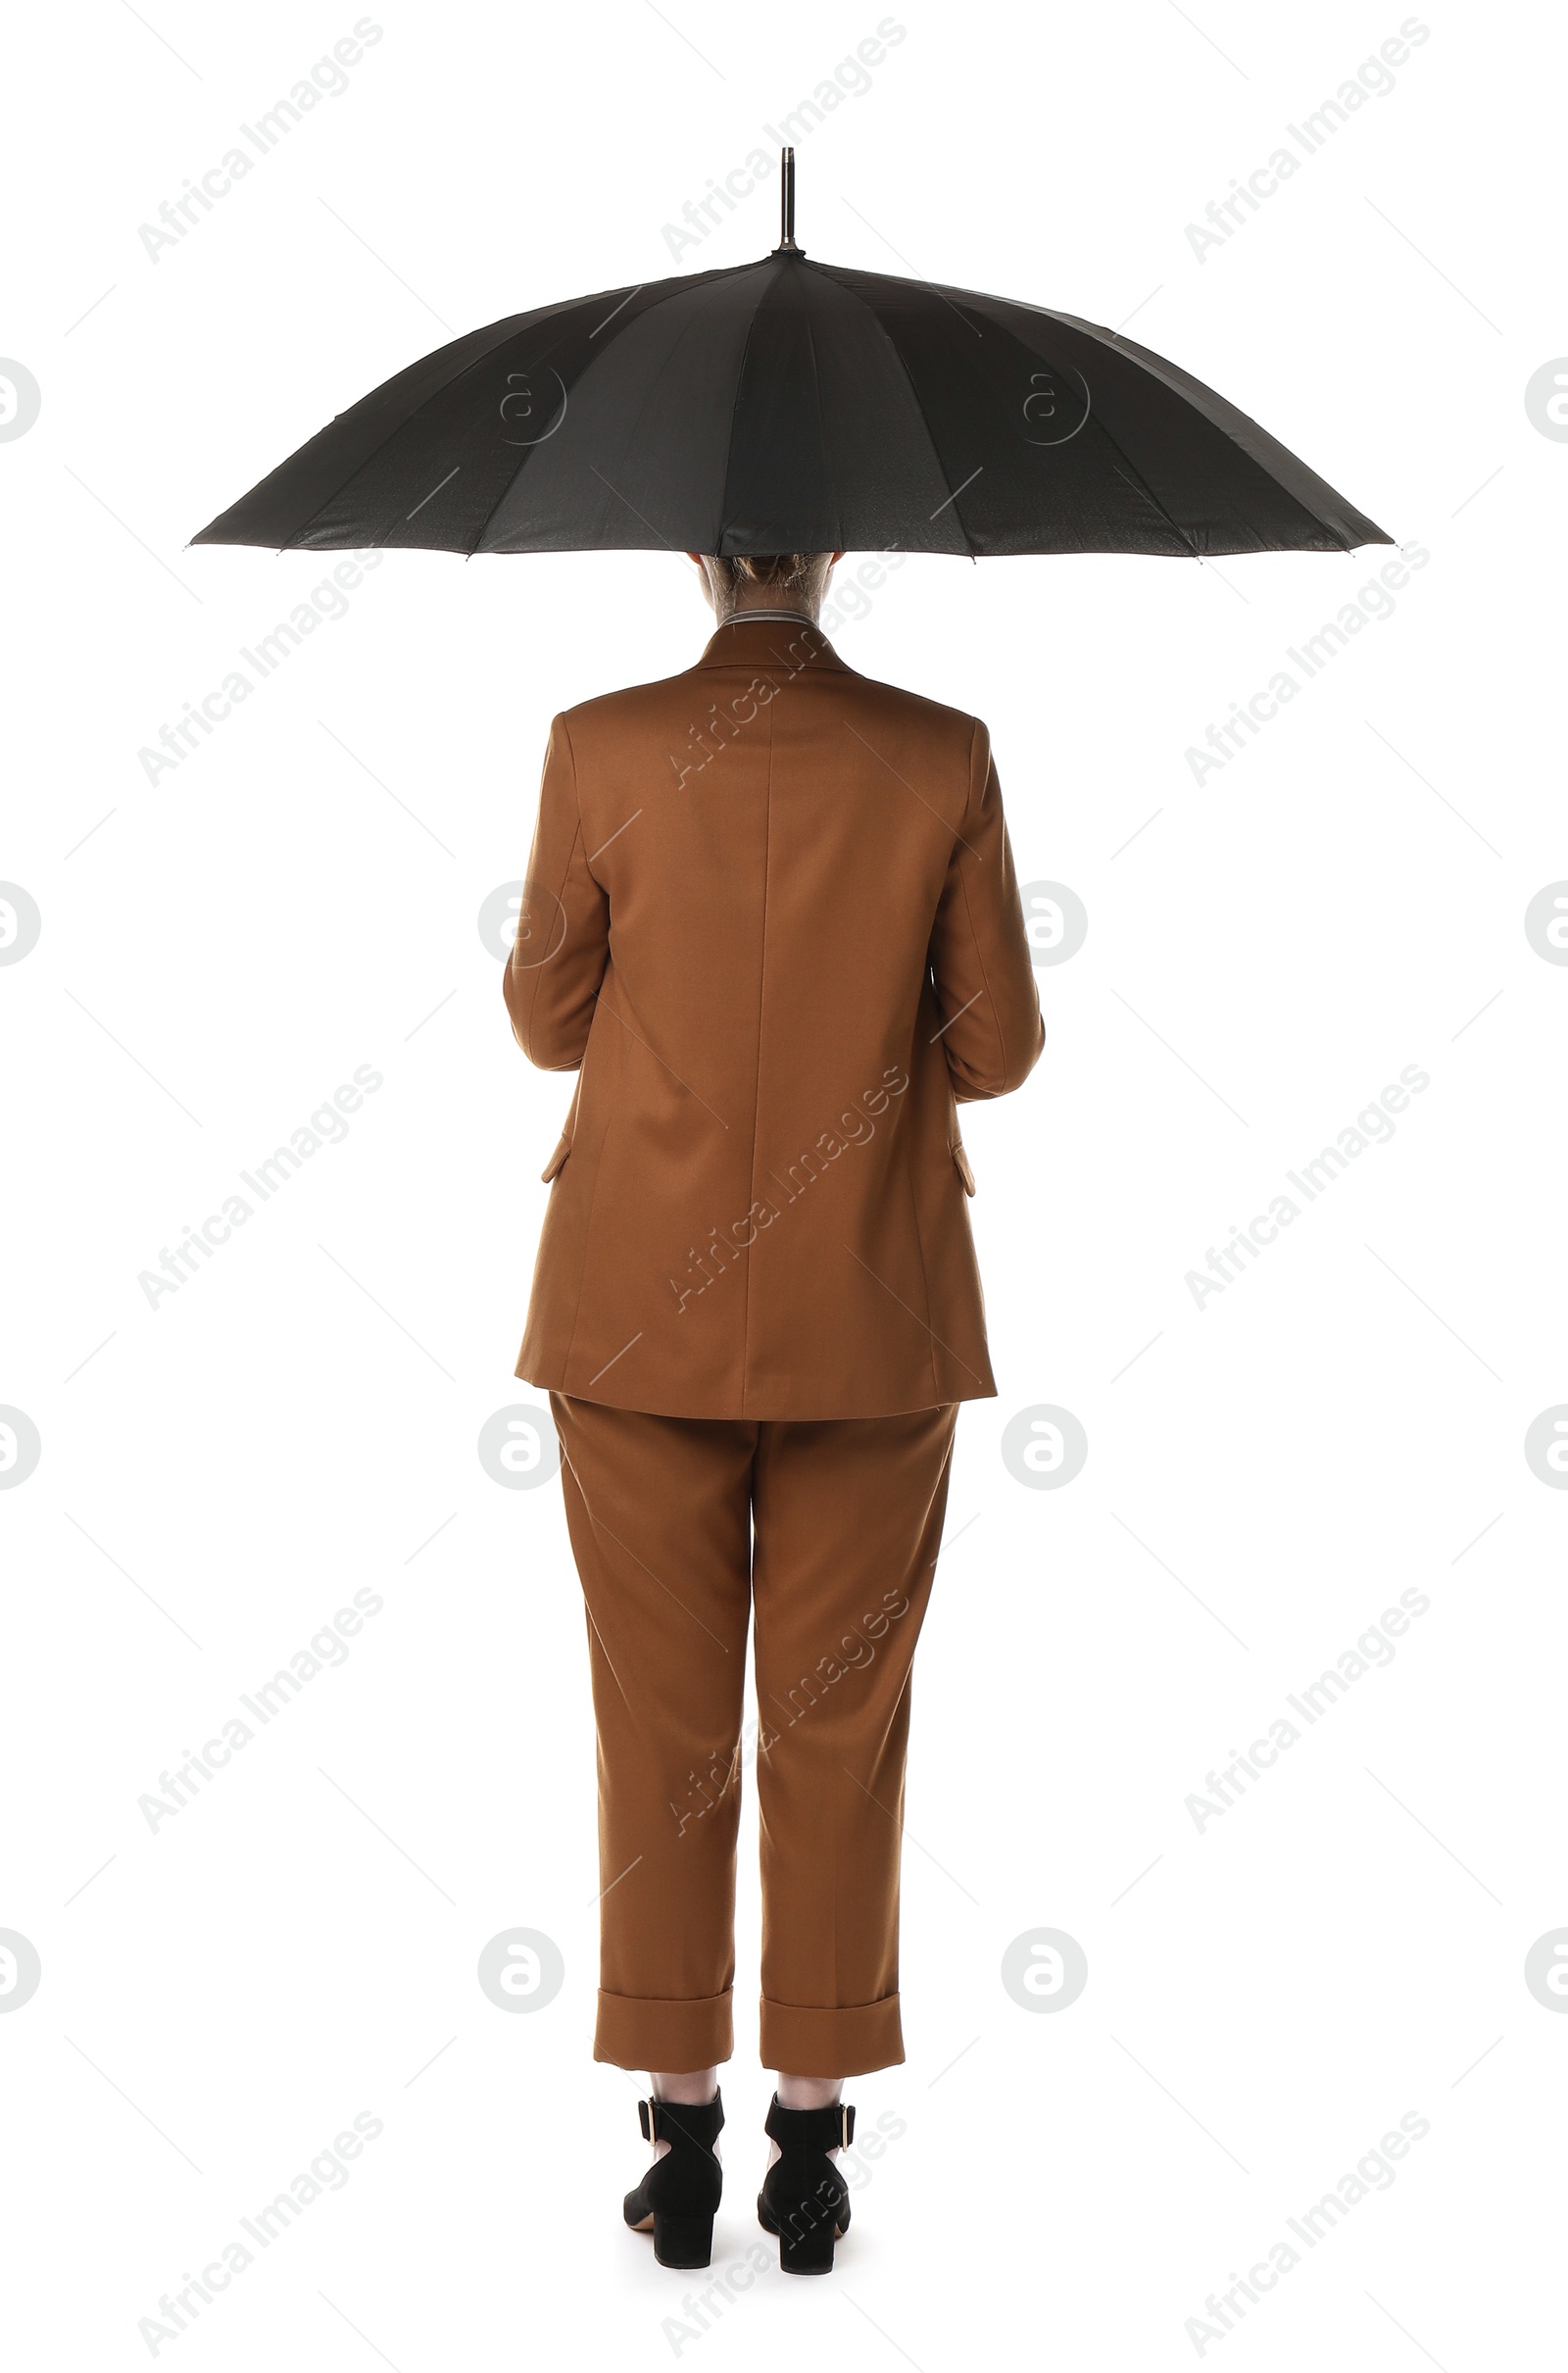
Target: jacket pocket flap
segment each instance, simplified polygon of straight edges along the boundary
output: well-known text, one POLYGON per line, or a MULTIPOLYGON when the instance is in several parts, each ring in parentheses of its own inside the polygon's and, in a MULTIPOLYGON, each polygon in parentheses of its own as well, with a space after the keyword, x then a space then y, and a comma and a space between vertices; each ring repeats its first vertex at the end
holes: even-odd
POLYGON ((974 1177, 965 1150, 960 1142, 955 1142, 950 1149, 966 1196, 973 1198, 976 1192, 974 1177))
POLYGON ((563 1134, 541 1175, 541 1182, 548 1183, 554 1180, 564 1164, 571 1151, 571 1140, 569 1136, 563 1134))

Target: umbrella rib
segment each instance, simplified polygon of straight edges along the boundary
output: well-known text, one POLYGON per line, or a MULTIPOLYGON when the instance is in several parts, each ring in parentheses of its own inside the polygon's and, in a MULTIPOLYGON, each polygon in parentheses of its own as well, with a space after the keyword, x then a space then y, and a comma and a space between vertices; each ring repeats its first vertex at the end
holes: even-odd
POLYGON ((748 364, 759 313, 767 293, 765 287, 753 307, 748 322, 732 385, 730 425, 726 443, 724 474, 720 492, 716 543, 721 546, 725 537, 729 513, 728 500, 736 443, 736 424, 741 391, 745 383, 748 364))
POLYGON ((1096 414, 1096 420, 1128 475, 1138 486, 1177 536, 1186 544, 1190 556, 1200 563, 1202 558, 1194 535, 1175 519, 1132 461, 1117 437, 1110 431, 1102 415, 1096 414))
MULTIPOLYGON (((663 299, 656 295, 654 302, 640 314, 625 321, 618 321, 625 305, 649 283, 644 283, 631 292, 614 311, 602 321, 590 336, 597 337, 601 330, 609 329, 612 322, 617 322, 618 326, 612 330, 600 354, 608 351, 617 337, 635 321, 639 321, 663 299)), ((467 557, 472 558, 478 553, 484 536, 497 512, 516 484, 527 465, 528 455, 526 454, 514 470, 481 522, 476 539, 468 549, 467 557)), ((710 287, 718 281, 729 279, 755 268, 750 266, 717 268, 709 274, 693 276, 704 281, 710 287)), ((573 391, 579 386, 601 355, 597 354, 588 359, 572 383, 573 391)), ((634 511, 641 519, 644 516, 605 477, 604 482, 616 499, 634 511)), ((528 454, 541 450, 538 445, 528 448, 528 454)), ((666 549, 677 549, 665 539, 666 549)), ((657 283, 656 288, 667 287, 668 283, 657 283)), ((644 523, 652 527, 654 522, 644 519, 644 523)), ((596 470, 595 474, 603 477, 603 473, 596 470)))
MULTIPOLYGON (((972 538, 956 507, 956 496, 963 488, 951 488, 949 468, 940 450, 916 384, 902 350, 875 308, 859 289, 851 288, 851 293, 858 297, 871 317, 874 325, 893 354, 925 431, 931 452, 943 483, 950 485, 948 500, 938 511, 953 505, 955 519, 964 539, 967 557, 977 558, 972 538)), ((845 284, 837 272, 832 267, 814 266, 819 271, 845 284)))
MULTIPOLYGON (((822 398, 821 380, 809 308, 803 305, 803 318, 815 403, 816 442, 825 481, 830 449, 822 398)), ((835 482, 833 493, 836 529, 842 532, 843 526, 842 509, 838 495, 835 470, 835 482)))
MULTIPOLYGON (((560 307, 542 309, 538 316, 510 317, 505 334, 498 338, 446 378, 424 398, 420 404, 395 420, 378 443, 366 454, 351 472, 298 524, 288 544, 277 549, 300 549, 300 538, 306 534, 329 504, 341 497, 345 487, 353 483, 379 456, 398 434, 438 399, 467 371, 486 361, 508 342, 509 337, 517 334, 516 323, 548 319, 552 311, 564 311, 577 300, 564 300, 560 307)), ((380 391, 371 390, 372 395, 380 391)))
MULTIPOLYGON (((1166 374, 1176 368, 1165 363, 1164 359, 1138 348, 1136 342, 1125 340, 1117 333, 1099 330, 1095 325, 1020 300, 1003 299, 981 292, 958 289, 948 290, 936 282, 922 282, 927 289, 949 301, 957 297, 975 308, 987 320, 1013 338, 1026 351, 1031 351, 1008 316, 1016 312, 1026 312, 1065 331, 1083 337, 1092 347, 1102 339, 1112 351, 1120 351, 1154 377, 1175 401, 1193 411, 1223 442, 1228 450, 1258 471, 1271 487, 1293 504, 1298 512, 1334 540, 1334 548, 1348 552, 1355 550, 1335 524, 1278 474, 1268 461, 1250 451, 1244 439, 1195 398, 1189 390, 1166 374)), ((1106 422, 1103 414, 1096 410, 1094 418, 1125 472, 1128 482, 1135 485, 1182 545, 1187 555, 1201 564, 1204 557, 1193 532, 1174 518, 1106 422)), ((876 278, 830 266, 815 267, 860 296, 899 360, 924 420, 924 411, 900 347, 875 309, 855 284, 861 277, 876 278)), ((1037 351, 1040 360, 1054 368, 1050 354, 1037 351)), ((939 451, 935 454, 946 482, 948 473, 939 451)), ((1200 391, 1223 405, 1226 400, 1205 389, 1200 391)), ((974 545, 964 529, 972 558, 974 545)), ((960 515, 955 509, 955 516, 963 526, 960 515)), ((1256 545, 1246 549, 1269 548, 1256 545)), ((931 424, 926 420, 928 436, 931 424)), ((1258 430, 1266 438, 1269 432, 1258 430)), ((932 436, 933 453, 937 450, 932 436)))
MULTIPOLYGON (((1353 540, 1347 540, 1337 525, 1279 476, 1272 465, 1253 453, 1230 425, 1216 417, 1189 391, 1196 387, 1199 395, 1216 402, 1239 419, 1324 488, 1337 504, 1347 501, 1290 449, 1282 446, 1272 434, 1214 390, 1152 350, 1123 337, 1118 329, 1098 331, 1138 362, 1140 367, 1193 411, 1235 451, 1255 468, 1310 519, 1334 538, 1335 548, 1350 556, 1358 548, 1353 540), (1168 374, 1175 370, 1176 380, 1168 374)), ((1095 324, 1085 324, 1093 331, 1095 324)))
MULTIPOLYGON (((591 304, 597 304, 613 291, 604 291, 591 298, 568 298, 524 315, 509 317, 502 334, 471 357, 426 395, 418 405, 399 418, 375 446, 365 455, 352 471, 297 527, 289 545, 278 549, 299 549, 299 538, 306 533, 331 502, 339 498, 347 485, 352 484, 401 432, 449 392, 453 385, 469 371, 483 365, 524 329, 542 328, 569 314, 585 313, 591 304)), ((525 463, 519 463, 485 521, 485 526, 525 463)), ((730 268, 719 268, 707 277, 720 278, 730 268)), ((468 558, 478 548, 469 547, 468 558)), ((600 327, 607 327, 612 314, 600 327)), ((632 290, 622 304, 629 303, 632 290)))
MULTIPOLYGON (((679 547, 670 542, 655 524, 594 465, 590 464, 612 495, 625 507, 634 511, 637 517, 657 534, 661 536, 666 550, 679 551, 679 547)), ((620 457, 616 465, 618 473, 621 460, 629 458, 631 448, 635 445, 648 403, 652 399, 653 389, 649 389, 634 422, 630 424, 620 446, 620 457)), ((693 275, 706 280, 707 288, 711 289, 719 280, 732 281, 748 273, 760 270, 760 265, 755 264, 717 270, 708 275, 693 275)), ((699 328, 699 318, 695 313, 680 329, 676 343, 677 350, 699 328)), ((728 461, 726 448, 725 485, 728 481, 728 461)), ((665 358, 666 368, 673 355, 665 358)), ((733 437, 733 397, 731 442, 733 437)), ((747 335, 748 343, 751 335, 749 323, 747 335)), ((722 521, 720 521, 720 538, 722 530, 722 521)), ((605 517, 602 510, 601 520, 605 517)), ((720 500, 722 506, 722 489, 720 500)))
MULTIPOLYGON (((978 292, 971 299, 978 305, 1004 303, 1010 310, 1026 311, 1095 341, 1103 340, 1115 351, 1132 360, 1175 399, 1192 411, 1235 452, 1264 475, 1271 485, 1290 500, 1307 519, 1334 538, 1336 549, 1352 554, 1357 546, 1347 541, 1336 526, 1281 478, 1269 464, 1248 449, 1247 445, 1225 421, 1215 418, 1203 405, 1196 401, 1190 387, 1219 403, 1229 412, 1238 412, 1236 407, 1162 356, 1122 336, 1120 332, 1019 300, 997 299, 978 292), (1173 370, 1178 373, 1176 379, 1168 375, 1173 370), (1180 380, 1189 380, 1191 386, 1180 384, 1180 380)), ((1272 445, 1279 446, 1279 441, 1249 417, 1237 414, 1272 445)), ((1299 458, 1285 447, 1278 449, 1311 476, 1318 476, 1299 458)), ((1107 428, 1105 433, 1136 474, 1136 468, 1107 428)), ((1343 501, 1334 488, 1325 488, 1338 501, 1343 501)), ((1158 501, 1139 474, 1152 500, 1158 501)), ((1185 533, 1172 519, 1170 522, 1178 533, 1185 533)), ((1193 558, 1202 559, 1194 546, 1193 558)))
POLYGON ((470 559, 478 553, 485 534, 498 509, 518 481, 531 455, 541 449, 537 443, 528 448, 509 475, 480 524, 473 542, 469 545, 466 557, 470 559))
MULTIPOLYGON (((526 449, 518 463, 514 466, 481 522, 474 540, 469 546, 466 557, 472 559, 479 552, 485 534, 498 510, 518 481, 532 454, 540 450, 540 445, 534 444, 526 449)), ((639 290, 634 287, 611 315, 606 318, 591 334, 596 337, 601 329, 609 328, 611 322, 615 321, 639 290)), ((584 369, 574 377, 573 388, 577 385, 585 374, 589 364, 585 362, 584 369)), ((607 342, 606 351, 613 344, 615 332, 607 342)), ((566 390, 566 400, 569 401, 570 390, 566 390)), ((632 319, 642 319, 638 316, 632 319)))
MULTIPOLYGON (((1172 530, 1187 546, 1190 557, 1200 562, 1201 557, 1193 534, 1174 519, 1106 423, 1102 414, 1097 411, 1093 416, 1097 424, 1129 475, 1172 530)), ((1042 355, 1040 359, 1051 369, 1062 368, 1048 355, 1042 355)), ((1004 322, 995 325, 1009 329, 1009 334, 1016 338, 1018 333, 1004 322)), ((1088 386, 1087 376, 1080 372, 1088 386)))

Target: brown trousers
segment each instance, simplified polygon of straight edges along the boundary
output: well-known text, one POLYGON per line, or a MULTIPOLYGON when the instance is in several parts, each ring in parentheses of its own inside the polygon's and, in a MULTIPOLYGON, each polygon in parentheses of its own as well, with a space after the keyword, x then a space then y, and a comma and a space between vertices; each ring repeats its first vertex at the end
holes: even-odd
POLYGON ((552 1393, 568 1527, 586 1603, 598 1744, 602 1936, 595 2057, 628 2068, 687 2071, 724 2062, 732 2053, 733 1921, 747 1625, 754 1610, 762 1907, 760 2060, 799 2075, 850 2076, 904 2060, 898 1987, 899 1870, 911 1663, 940 1548, 956 1406, 888 1416, 811 1421, 679 1418, 643 1413, 552 1393))

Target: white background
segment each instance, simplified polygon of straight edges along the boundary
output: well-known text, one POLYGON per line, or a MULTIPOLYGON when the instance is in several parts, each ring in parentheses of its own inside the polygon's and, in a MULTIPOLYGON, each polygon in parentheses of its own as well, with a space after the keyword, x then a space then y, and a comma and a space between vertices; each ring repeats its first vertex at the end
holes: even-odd
MULTIPOLYGON (((1468 2369, 1530 2361, 1560 2323, 1560 2147, 1568 2027, 1524 1987, 1527 1948, 1562 1923, 1563 1497, 1526 1465, 1526 1425, 1563 1400, 1563 969, 1526 942, 1526 903, 1568 870, 1559 783, 1557 570, 1567 452, 1526 417, 1526 382, 1561 353, 1560 32, 1542 11, 1438 8, 1394 80, 1201 262, 1185 232, 1397 31, 1401 7, 1040 9, 899 7, 906 38, 799 148, 801 242, 830 260, 1004 292, 1119 325, 1225 392, 1430 564, 1234 761, 1197 783, 1185 755, 1389 558, 911 560, 835 640, 850 663, 988 718, 1022 879, 1070 884, 1091 917, 1082 953, 1041 975, 1051 1044, 1020 1096, 965 1114, 1001 1397, 962 1415, 945 1557, 918 1664, 905 1864, 906 2063, 849 2087, 906 2129, 870 2174, 830 2284, 760 2278, 695 2318, 618 2211, 643 2163, 631 2077, 589 2061, 596 1940, 592 1736, 582 1617, 557 1489, 500 1490, 474 1451, 512 1377, 564 1082, 532 1072, 511 1040, 479 905, 522 868, 548 718, 572 701, 688 664, 709 622, 684 564, 658 554, 484 559, 397 552, 189 757, 150 784, 137 756, 329 572, 319 557, 186 547, 187 538, 339 409, 458 331, 558 297, 757 257, 775 241, 776 176, 675 265, 662 231, 873 31, 878 8, 390 6, 349 80, 154 262, 137 233, 350 30, 354 8, 92 4, 13 34, 6 352, 42 387, 36 425, 0 449, 11 686, 1 875, 37 901, 39 944, 0 975, 8 1131, 3 1402, 40 1429, 38 1469, 1 1499, 7 1850, 0 1916, 42 1955, 39 1991, 0 2026, 6 2103, 0 2174, 19 2364, 140 2365, 147 2317, 364 2110, 384 2132, 159 2358, 185 2366, 733 2365, 1036 2363, 1468 2369), (361 1589, 385 1601, 358 1640, 182 1810, 151 1829, 137 1802, 361 1589), (136 1280, 364 1063, 385 1081, 331 1145, 156 1310, 136 1280), (1200 1310, 1184 1278, 1411 1063, 1431 1086, 1251 1267, 1200 1310), (1429 1611, 1233 1808, 1198 1829, 1185 1801, 1408 1589, 1429 1611), (1183 2330, 1409 2111, 1429 2134, 1222 2340, 1183 2330), (1038 1403, 1075 1411, 1091 1450, 1070 1487, 1025 1490, 1000 1459, 1005 1420, 1038 1403), (475 1982, 485 1941, 518 1925, 556 1940, 566 1983, 542 2010, 505 2016, 475 1982), (1032 2015, 1000 1983, 1007 1944, 1041 1926, 1079 1940, 1091 1977, 1069 2010, 1032 2015)), ((747 2253, 761 2152, 750 1829, 717 2272, 747 2253)))

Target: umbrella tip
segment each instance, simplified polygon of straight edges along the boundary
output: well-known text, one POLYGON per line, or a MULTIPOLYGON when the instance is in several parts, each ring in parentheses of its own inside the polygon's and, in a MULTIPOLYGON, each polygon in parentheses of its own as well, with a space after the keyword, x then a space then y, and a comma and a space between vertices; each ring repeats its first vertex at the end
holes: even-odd
POLYGON ((781 227, 780 244, 772 253, 778 256, 802 256, 805 251, 797 246, 794 234, 795 181, 794 150, 792 146, 781 148, 781 227))

